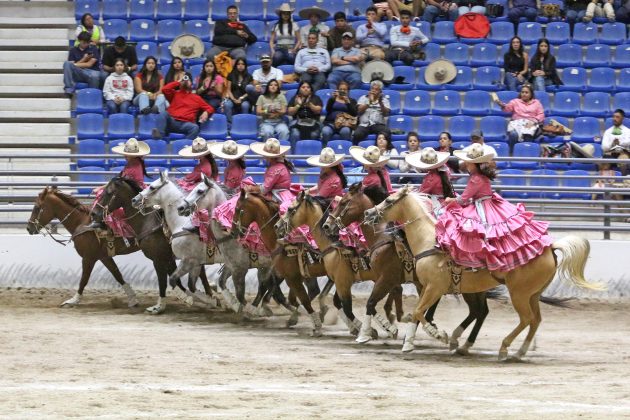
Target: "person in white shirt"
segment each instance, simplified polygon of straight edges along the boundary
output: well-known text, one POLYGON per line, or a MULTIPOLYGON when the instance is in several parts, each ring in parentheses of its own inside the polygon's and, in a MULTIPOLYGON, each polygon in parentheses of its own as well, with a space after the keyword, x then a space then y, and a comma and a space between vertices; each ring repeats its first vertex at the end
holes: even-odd
POLYGON ((315 32, 311 32, 308 36, 307 43, 307 47, 300 50, 295 58, 294 71, 300 75, 300 83, 305 81, 310 83, 314 92, 316 92, 323 87, 326 82, 326 74, 331 68, 331 63, 330 56, 327 50, 317 46, 319 34, 315 32))
MULTIPOLYGON (((381 156, 386 156, 390 157, 395 156, 399 156, 397 149, 393 146, 391 138, 391 134, 388 132, 380 132, 377 136, 375 140, 375 146, 377 146, 381 152, 381 156)), ((396 159, 390 159, 386 164, 387 168, 396 169, 399 167, 400 160, 396 159)))
POLYGON ((278 81, 281 89, 282 82, 284 75, 281 69, 273 67, 272 68, 270 55, 265 54, 260 57, 261 67, 253 72, 252 77, 252 84, 246 86, 246 92, 252 96, 252 100, 255 102, 260 95, 263 94, 269 81, 274 80, 278 81))
POLYGON ((301 46, 304 48, 307 44, 309 34, 313 32, 317 33, 319 35, 317 47, 328 50, 328 38, 330 27, 320 22, 326 19, 330 16, 329 12, 316 6, 308 8, 304 9, 299 12, 299 16, 304 19, 309 19, 309 23, 308 23, 300 29, 301 46))
POLYGON ((415 53, 419 52, 419 48, 423 45, 429 42, 429 39, 423 34, 419 28, 410 26, 411 18, 411 13, 406 10, 401 10, 401 25, 391 27, 390 32, 390 42, 391 46, 386 55, 386 60, 391 63, 397 60, 403 61, 404 65, 411 66, 415 58, 415 53))
POLYGON ((130 76, 125 71, 125 63, 123 59, 119 58, 114 62, 114 72, 112 73, 106 78, 103 89, 103 94, 109 114, 123 113, 127 113, 129 107, 133 98, 134 90, 134 85, 130 76))
POLYGON ((353 142, 355 145, 366 138, 370 134, 378 134, 382 132, 389 132, 386 122, 386 117, 390 114, 391 106, 389 101, 382 93, 383 87, 383 83, 378 80, 370 82, 370 90, 367 95, 360 96, 358 103, 359 124, 353 134, 353 142))
POLYGON ((385 57, 385 40, 387 33, 387 27, 385 24, 378 21, 377 12, 376 8, 374 6, 370 6, 365 11, 367 22, 359 26, 356 31, 356 38, 359 44, 361 50, 366 56, 366 61, 374 60, 383 60, 385 57))
MULTIPOLYGON (((623 124, 625 113, 622 109, 616 109, 614 112, 612 117, 613 125, 604 132, 602 139, 602 145, 603 157, 607 158, 628 159, 630 158, 630 129, 623 124)), ((627 174, 627 165, 617 165, 623 176, 627 174)))

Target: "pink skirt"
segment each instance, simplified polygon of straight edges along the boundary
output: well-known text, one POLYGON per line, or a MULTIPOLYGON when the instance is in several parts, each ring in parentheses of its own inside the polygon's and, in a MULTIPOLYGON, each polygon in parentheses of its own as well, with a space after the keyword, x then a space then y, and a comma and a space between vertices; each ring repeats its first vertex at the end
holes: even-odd
POLYGON ((485 212, 486 224, 482 221, 474 204, 463 207, 456 203, 452 203, 445 208, 436 225, 436 236, 438 244, 447 251, 456 263, 465 267, 486 268, 491 271, 509 271, 528 262, 542 254, 544 250, 553 243, 547 232, 549 223, 533 220, 534 213, 526 210, 522 204, 513 205, 494 193, 490 198, 479 202, 485 212))
MULTIPOLYGON (((226 231, 230 231, 232 228, 232 223, 234 216, 236 204, 241 195, 235 194, 233 197, 214 208, 212 215, 212 219, 216 220, 226 231)), ((270 250, 267 249, 262 240, 261 234, 257 224, 255 222, 250 224, 244 236, 239 238, 238 242, 247 249, 252 252, 264 255, 270 255, 270 250)))
MULTIPOLYGON (((110 212, 109 211, 103 221, 112 231, 115 237, 134 238, 136 235, 133 229, 126 220, 124 209, 120 208, 110 212)), ((101 188, 97 190, 94 202, 93 201, 92 210, 101 197, 105 189, 101 188)))
POLYGON ((209 227, 210 218, 208 213, 208 209, 198 209, 193 212, 191 219, 192 225, 199 228, 199 232, 201 241, 205 243, 209 243, 211 238, 214 241, 213 235, 209 227))
POLYGON ((191 182, 184 179, 186 178, 182 178, 177 180, 176 181, 178 185, 184 192, 188 193, 193 190, 198 183, 196 182, 191 182))

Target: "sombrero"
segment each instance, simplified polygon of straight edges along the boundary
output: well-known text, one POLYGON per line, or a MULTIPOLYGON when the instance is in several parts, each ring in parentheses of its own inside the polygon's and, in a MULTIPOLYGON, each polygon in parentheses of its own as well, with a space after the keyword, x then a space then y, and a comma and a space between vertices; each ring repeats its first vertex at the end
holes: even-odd
POLYGON ((218 143, 214 143, 209 146, 211 153, 215 156, 222 159, 231 160, 235 160, 239 159, 245 155, 249 149, 246 145, 242 145, 238 144, 233 140, 227 140, 224 142, 218 143))
POLYGON ((374 80, 379 80, 387 82, 393 80, 394 76, 394 70, 390 63, 383 60, 372 60, 364 65, 361 73, 362 83, 369 83, 374 80))
POLYGON ((332 167, 337 165, 341 163, 345 156, 344 154, 335 154, 333 149, 329 147, 324 147, 318 156, 313 156, 309 157, 306 161, 308 165, 320 167, 332 167))
POLYGON ((187 146, 181 149, 178 154, 183 157, 198 157, 206 155, 211 152, 208 146, 208 141, 207 143, 205 139, 198 137, 193 140, 192 146, 187 146))
POLYGON ((571 141, 569 144, 574 152, 579 155, 581 156, 578 157, 588 158, 592 158, 594 157, 595 149, 593 145, 591 144, 586 144, 583 146, 571 141))
POLYGON ((288 4, 290 3, 282 3, 280 7, 275 10, 275 12, 278 16, 279 15, 283 12, 287 12, 292 13, 294 12, 294 9, 288 4))
POLYGON ((446 84, 455 79, 457 74, 457 70, 455 66, 451 61, 443 59, 438 59, 433 62, 426 67, 425 74, 425 80, 427 84, 434 85, 446 84))
POLYGON ((382 156, 380 149, 376 146, 369 146, 365 148, 358 146, 353 146, 349 148, 349 152, 353 159, 365 166, 372 167, 376 167, 385 165, 389 160, 389 156, 382 156))
POLYGON ((299 11, 298 15, 303 19, 309 19, 312 14, 314 14, 318 15, 320 20, 324 20, 328 18, 330 14, 327 10, 320 8, 316 6, 312 6, 312 7, 305 8, 299 11))
POLYGON ((281 145, 279 140, 275 138, 269 138, 264 142, 257 142, 250 144, 250 149, 255 153, 262 156, 267 157, 277 157, 281 156, 285 154, 290 150, 290 146, 285 146, 281 145))
POLYGON ((421 150, 405 155, 405 161, 410 165, 421 170, 430 170, 444 165, 448 160, 451 154, 447 152, 439 152, 429 146, 421 150))
POLYGON ((495 156, 494 155, 491 150, 478 143, 475 143, 469 146, 468 146, 462 150, 457 150, 452 153, 460 159, 465 162, 476 163, 483 163, 492 161, 495 156))
POLYGON ((119 154, 127 156, 144 156, 150 154, 150 147, 146 142, 137 140, 136 138, 129 138, 125 143, 121 143, 111 149, 113 153, 119 154))

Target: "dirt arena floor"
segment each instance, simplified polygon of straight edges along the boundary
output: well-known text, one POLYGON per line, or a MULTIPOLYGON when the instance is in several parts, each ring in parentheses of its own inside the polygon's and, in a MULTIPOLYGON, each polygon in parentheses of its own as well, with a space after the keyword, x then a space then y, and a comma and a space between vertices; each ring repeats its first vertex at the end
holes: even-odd
MULTIPOLYGON (((82 306, 63 310, 56 305, 73 295, 70 290, 0 289, 0 418, 73 418, 279 418, 300 419, 323 418, 440 418, 453 419, 630 418, 630 303, 572 302, 569 308, 543 306, 543 322, 535 348, 522 363, 498 363, 495 356, 502 338, 516 323, 516 315, 508 303, 492 301, 489 316, 470 357, 452 355, 443 345, 418 332, 416 351, 408 355, 400 353, 401 340, 381 340, 362 346, 355 343, 340 324, 329 318, 322 338, 309 338, 305 315, 294 329, 283 328, 288 316, 282 308, 272 307, 278 315, 266 320, 246 321, 232 315, 197 307, 187 308, 169 298, 168 312, 160 316, 144 315, 142 309, 128 310, 122 291, 87 291, 82 306)), ((435 316, 439 326, 450 332, 466 314, 466 306, 453 298, 446 298, 435 316)), ((155 293, 140 293, 142 308, 153 304, 155 293)), ((358 298, 356 313, 363 313, 364 298, 358 298)), ((415 298, 405 298, 406 309, 411 309, 415 298)))

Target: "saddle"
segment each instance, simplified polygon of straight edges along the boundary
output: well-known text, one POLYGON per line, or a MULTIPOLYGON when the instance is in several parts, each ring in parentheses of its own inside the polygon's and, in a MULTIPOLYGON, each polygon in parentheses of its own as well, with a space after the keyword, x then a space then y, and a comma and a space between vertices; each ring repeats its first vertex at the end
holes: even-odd
POLYGON ((413 282, 415 274, 415 262, 407 241, 405 233, 402 229, 397 229, 392 232, 392 239, 393 237, 396 252, 402 264, 404 273, 404 282, 413 282))
POLYGON ((284 252, 289 257, 297 257, 300 273, 304 278, 308 278, 312 277, 307 266, 320 263, 322 259, 323 254, 306 243, 296 243, 294 244, 287 244, 283 245, 284 252))

